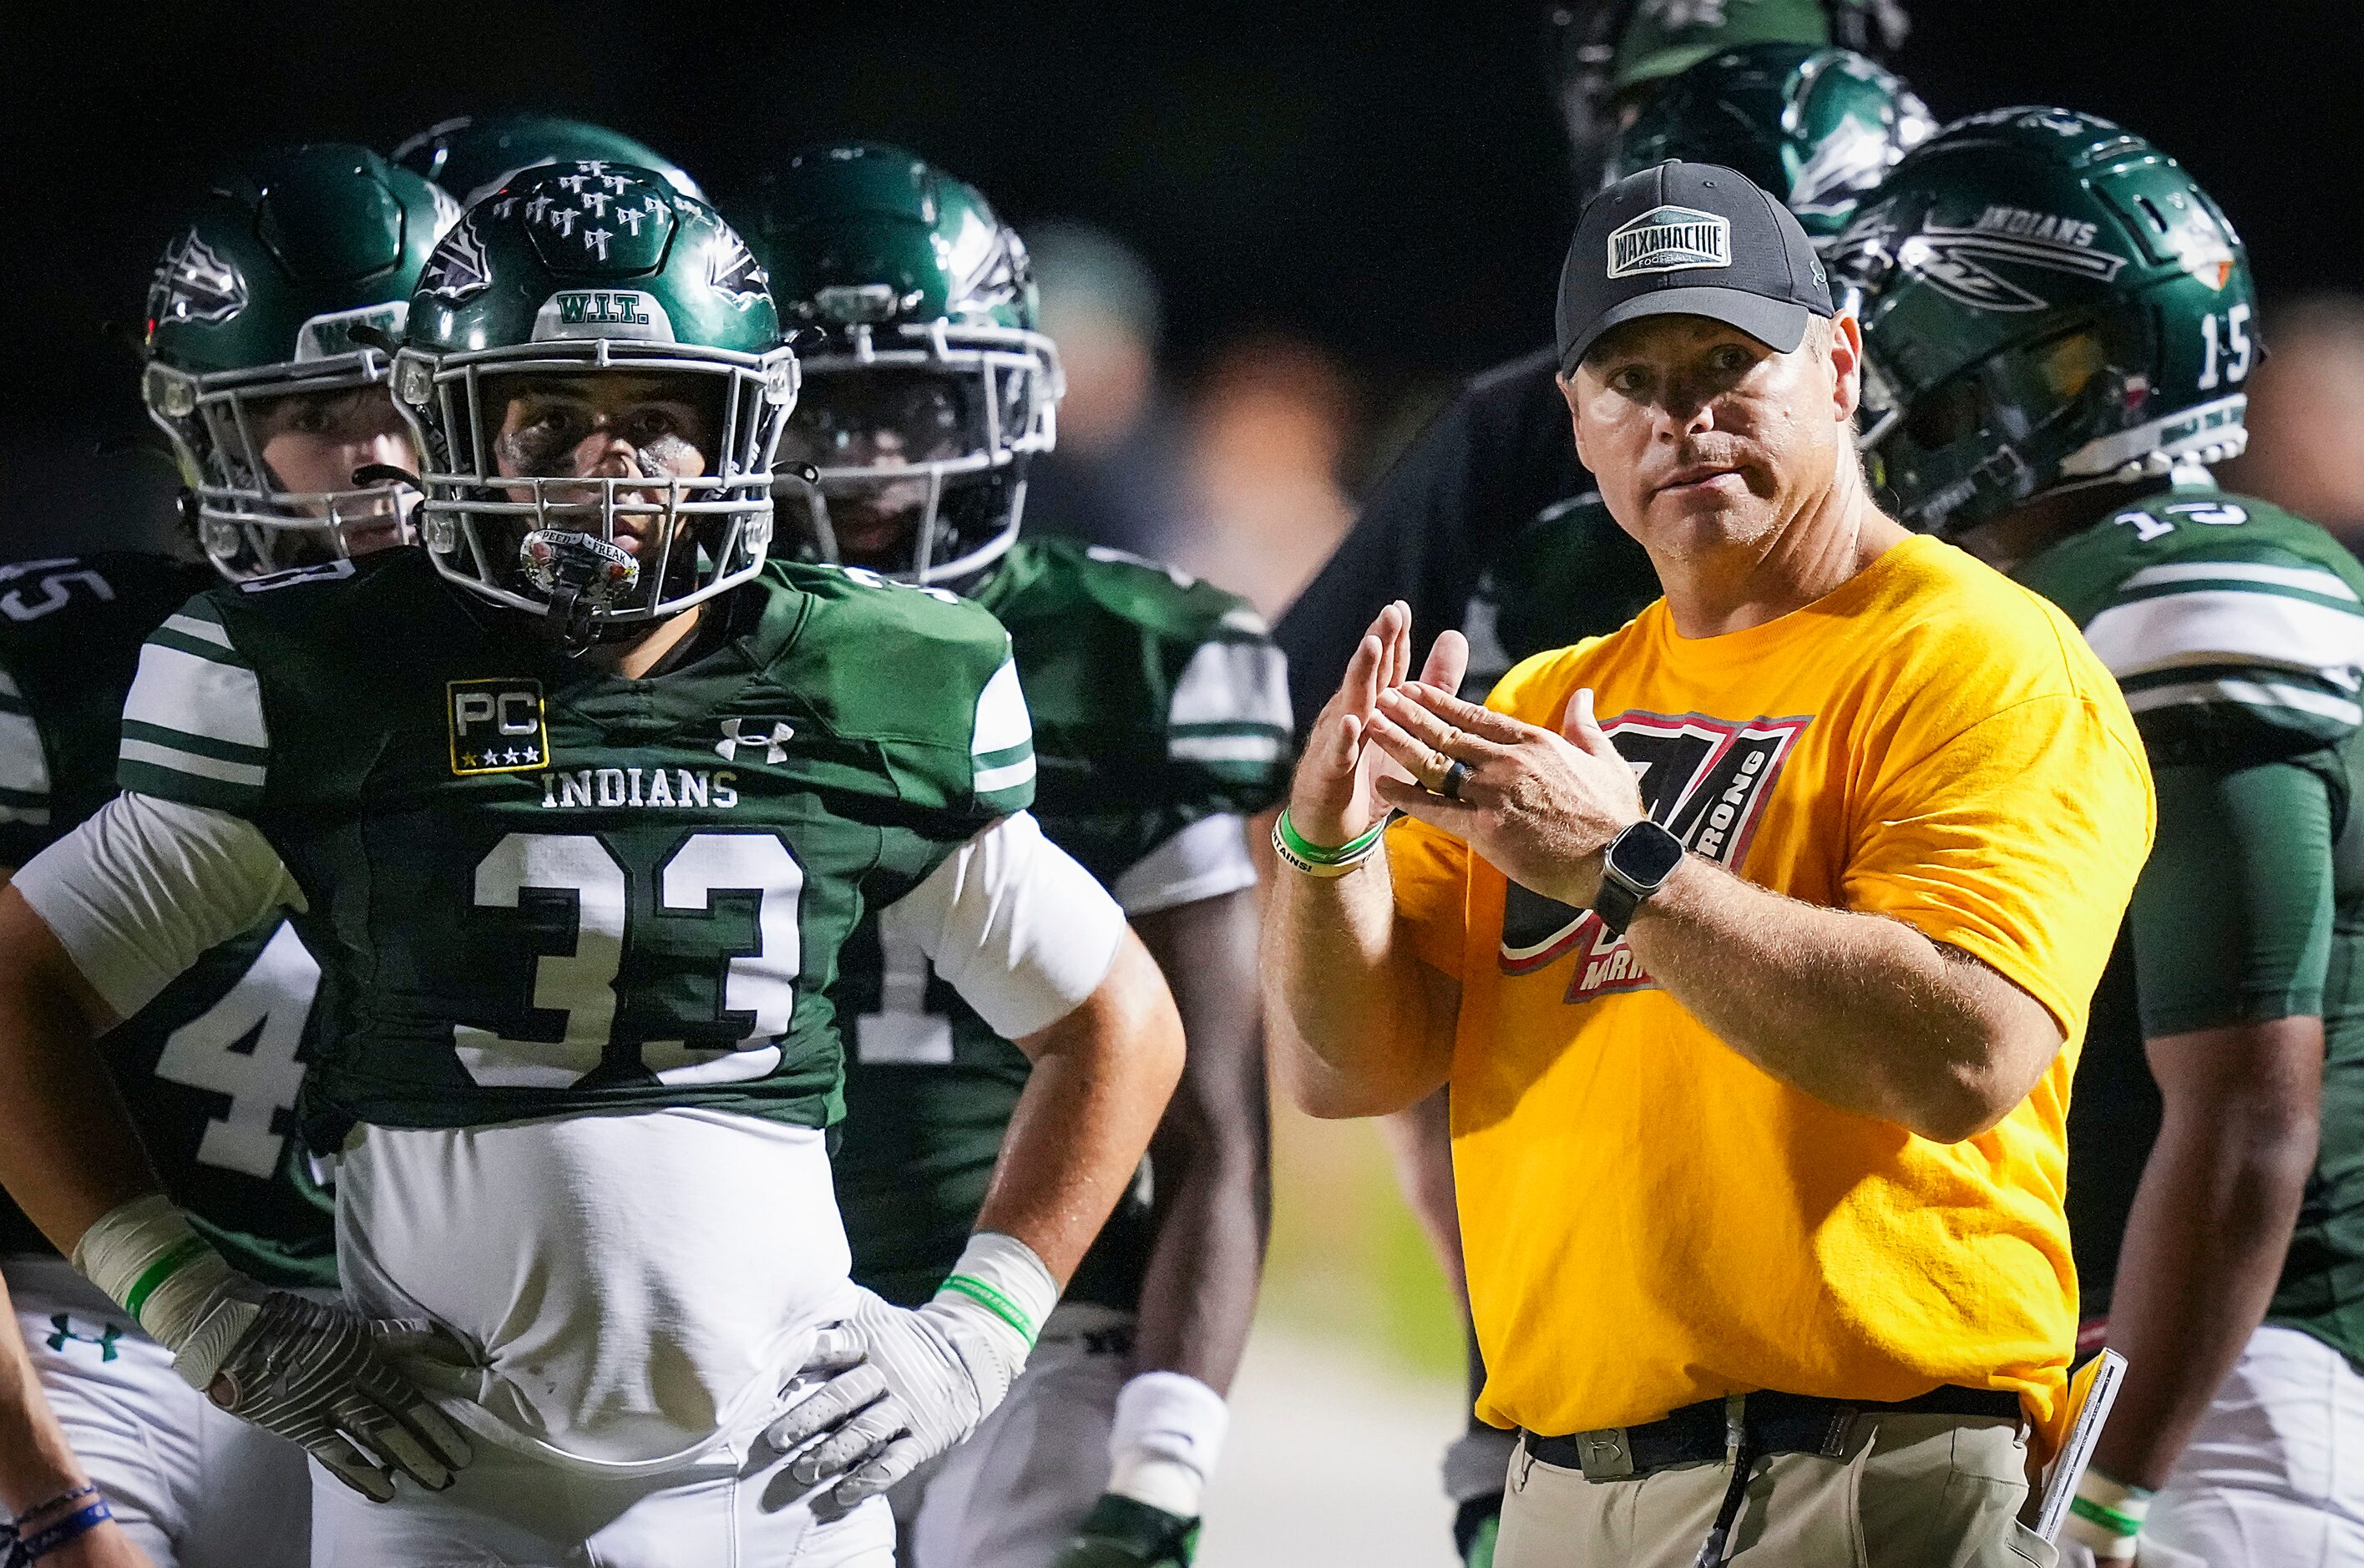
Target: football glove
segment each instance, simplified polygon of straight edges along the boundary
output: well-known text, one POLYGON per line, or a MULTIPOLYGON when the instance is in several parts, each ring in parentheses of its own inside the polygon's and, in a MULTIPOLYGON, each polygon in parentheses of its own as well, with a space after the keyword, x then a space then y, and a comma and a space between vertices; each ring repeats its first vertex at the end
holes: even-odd
POLYGON ((440 1337, 429 1325, 366 1318, 343 1307, 272 1289, 233 1270, 162 1195, 128 1202, 93 1226, 75 1249, 75 1263, 174 1355, 174 1371, 224 1411, 304 1447, 340 1481, 375 1502, 393 1498, 396 1473, 432 1491, 446 1488, 473 1454, 464 1437, 389 1361, 391 1357, 427 1354, 440 1337))
POLYGON ((1111 1492, 1101 1496, 1054 1560, 1054 1568, 1190 1568, 1201 1523, 1111 1492))
POLYGON ((969 1436, 1004 1397, 1023 1365, 1058 1291, 1056 1284, 1032 1251, 1012 1238, 983 1232, 973 1238, 957 1269, 931 1301, 916 1309, 900 1308, 857 1286, 853 1307, 840 1321, 825 1326, 791 1387, 820 1378, 769 1430, 773 1444, 794 1456, 787 1469, 791 1481, 807 1487, 831 1484, 820 1506, 841 1511, 884 1491, 969 1436))

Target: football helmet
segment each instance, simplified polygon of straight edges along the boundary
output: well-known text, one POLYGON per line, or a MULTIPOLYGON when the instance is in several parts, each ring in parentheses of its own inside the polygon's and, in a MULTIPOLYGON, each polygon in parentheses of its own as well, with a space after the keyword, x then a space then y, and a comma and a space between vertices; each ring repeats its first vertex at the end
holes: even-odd
POLYGON ((784 345, 764 271, 730 226, 652 170, 584 161, 530 170, 466 212, 422 271, 393 373, 396 401, 414 428, 422 462, 419 534, 438 572, 467 589, 507 607, 549 617, 571 649, 630 633, 748 580, 762 568, 772 532, 771 470, 782 424, 797 394, 797 361, 784 345), (596 399, 627 384, 689 409, 689 429, 599 426, 596 399), (619 473, 585 473, 578 454, 593 437, 621 445, 619 473), (527 421, 518 412, 539 402, 553 411, 527 421))
POLYGON ((784 320, 797 332, 805 388, 780 450, 783 460, 817 470, 792 539, 805 557, 852 562, 920 584, 968 583, 1009 549, 1020 524, 1029 459, 1053 449, 1063 381, 1054 344, 1038 329, 1036 292, 1025 247, 975 188, 898 148, 846 142, 801 152, 768 187, 752 237, 769 267, 784 320))
POLYGON ((1910 527, 1951 535, 1997 517, 2038 493, 2169 476, 2180 464, 2207 464, 2236 454, 2245 444, 2243 384, 2258 361, 2253 286, 2243 245, 2216 203, 2158 147, 2106 120, 2057 107, 2018 107, 1969 116, 1910 153, 1859 211, 1834 249, 1834 286, 1855 293, 1867 338, 1862 442, 1873 477, 1910 527))
POLYGON ((262 412, 274 399, 382 384, 389 373, 385 353, 350 335, 351 328, 398 333, 421 267, 459 209, 436 186, 358 145, 318 143, 268 150, 219 175, 165 251, 151 278, 145 312, 142 402, 172 444, 186 487, 184 503, 206 556, 230 579, 253 578, 313 557, 349 554, 349 535, 402 525, 397 492, 385 485, 296 492, 284 488, 264 461, 262 412))
POLYGON ((1909 28, 1901 0, 1554 0, 1544 7, 1546 48, 1555 96, 1569 139, 1580 184, 1588 188, 1623 116, 1660 83, 1718 52, 1757 43, 1788 42, 1812 49, 1836 47, 1878 59, 1899 45, 1909 28))
POLYGON ((1849 50, 1773 41, 1713 53, 1662 85, 1611 141, 1604 174, 1608 183, 1671 159, 1720 164, 1738 171, 1790 206, 1811 239, 1822 245, 1838 234, 1859 201, 1907 151, 1935 132, 1936 123, 1918 96, 1900 78, 1866 57, 1849 50))
POLYGON ((600 161, 653 170, 684 196, 705 199, 697 183, 684 170, 640 140, 606 127, 588 122, 544 115, 515 114, 485 117, 460 117, 439 123, 406 139, 391 153, 391 161, 440 185, 469 206, 526 171, 552 163, 600 161))

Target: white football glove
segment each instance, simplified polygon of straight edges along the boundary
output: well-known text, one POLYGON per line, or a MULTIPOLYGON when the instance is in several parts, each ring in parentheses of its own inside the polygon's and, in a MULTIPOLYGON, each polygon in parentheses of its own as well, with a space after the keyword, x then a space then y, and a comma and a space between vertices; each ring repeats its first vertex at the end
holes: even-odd
POLYGON ((957 1269, 933 1299, 916 1310, 901 1308, 864 1289, 844 1318, 824 1327, 797 1380, 824 1379, 772 1427, 769 1439, 783 1451, 796 1453, 788 1471, 791 1480, 808 1488, 831 1482, 821 1505, 840 1512, 884 1491, 969 1436, 1007 1395, 1057 1296, 1056 1284, 1029 1248, 1007 1236, 983 1232, 973 1238, 957 1269))
POLYGON ((124 1205, 94 1225, 75 1249, 75 1264, 173 1354, 175 1372, 227 1412, 305 1448, 342 1482, 375 1502, 393 1498, 395 1473, 439 1492, 473 1456, 466 1440, 388 1361, 393 1356, 428 1354, 442 1336, 429 1325, 367 1318, 348 1309, 270 1288, 233 1270, 164 1197, 151 1195, 124 1205))

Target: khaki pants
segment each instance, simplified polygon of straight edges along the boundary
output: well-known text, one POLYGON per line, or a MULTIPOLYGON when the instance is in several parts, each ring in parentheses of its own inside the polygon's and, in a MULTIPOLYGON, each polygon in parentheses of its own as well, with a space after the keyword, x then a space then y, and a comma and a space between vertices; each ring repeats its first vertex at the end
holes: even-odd
MULTIPOLYGON (((1924 1415, 1859 1417, 1840 1458, 1790 1452, 1756 1461, 1726 1558, 1742 1568, 2056 1568, 2056 1550, 2016 1520, 2026 1492, 2024 1446, 2014 1422, 1924 1415)), ((1533 1461, 1522 1447, 1513 1458, 1494 1562, 1497 1568, 1691 1568, 1725 1494, 1730 1472, 1723 1462, 1675 1466, 1635 1479, 1592 1482, 1580 1472, 1533 1461)))

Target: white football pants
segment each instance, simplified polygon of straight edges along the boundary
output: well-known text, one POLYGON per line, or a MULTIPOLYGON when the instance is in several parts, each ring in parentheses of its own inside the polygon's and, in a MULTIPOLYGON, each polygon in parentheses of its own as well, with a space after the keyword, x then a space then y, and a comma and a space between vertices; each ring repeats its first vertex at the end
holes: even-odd
POLYGON ((2266 1324, 2256 1332, 2153 1504, 2144 1533, 2203 1559, 2213 1568, 2364 1568, 2364 1373, 2335 1349, 2299 1330, 2266 1324))
POLYGON ((699 1462, 651 1476, 614 1478, 558 1467, 470 1434, 475 1459, 442 1494, 427 1494, 406 1480, 391 1504, 374 1505, 313 1466, 314 1568, 894 1568, 894 1519, 884 1498, 875 1498, 836 1520, 820 1521, 785 1474, 786 1459, 757 1440, 752 1456, 742 1446, 725 1445, 699 1462))
POLYGON ((170 1352, 142 1333, 124 1312, 61 1258, 21 1256, 2 1260, 18 1325, 45 1392, 73 1449, 125 1531, 158 1568, 300 1568, 307 1560, 310 1493, 304 1451, 218 1410, 174 1373, 170 1352))
POLYGON ((1087 1303, 1055 1308, 1024 1370, 1005 1400, 969 1440, 890 1494, 902 1529, 905 1568, 1047 1568, 1105 1488, 1110 1473, 1109 1442, 1116 1400, 1132 1370, 1132 1316, 1087 1303))

